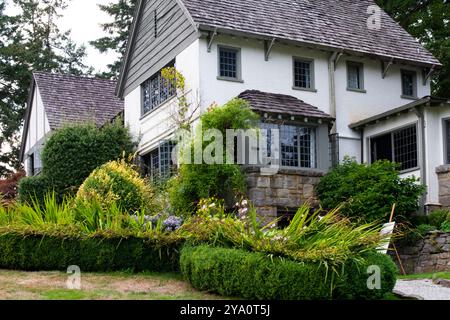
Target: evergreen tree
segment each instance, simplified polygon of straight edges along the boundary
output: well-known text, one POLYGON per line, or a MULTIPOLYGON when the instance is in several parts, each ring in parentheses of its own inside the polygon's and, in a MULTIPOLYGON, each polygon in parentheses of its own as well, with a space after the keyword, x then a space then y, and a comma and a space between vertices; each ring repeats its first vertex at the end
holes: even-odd
POLYGON ((68 0, 13 0, 12 2, 19 10, 18 15, 10 16, 4 14, 5 0, 0 0, 0 136, 0 176, 6 175, 14 169, 19 169, 20 132, 23 122, 31 77, 32 71, 46 71, 79 74, 89 73, 93 71, 82 62, 86 55, 85 48, 76 46, 70 38, 70 31, 61 32, 56 25, 56 21, 67 6, 68 0))
POLYGON ((99 5, 100 9, 113 17, 113 22, 102 24, 103 30, 107 32, 108 35, 89 43, 92 45, 102 53, 112 50, 118 54, 118 59, 113 63, 108 65, 109 71, 102 74, 100 76, 113 79, 117 79, 119 75, 123 57, 125 53, 129 34, 129 30, 132 23, 133 16, 137 0, 118 0, 117 2, 106 5, 99 5))

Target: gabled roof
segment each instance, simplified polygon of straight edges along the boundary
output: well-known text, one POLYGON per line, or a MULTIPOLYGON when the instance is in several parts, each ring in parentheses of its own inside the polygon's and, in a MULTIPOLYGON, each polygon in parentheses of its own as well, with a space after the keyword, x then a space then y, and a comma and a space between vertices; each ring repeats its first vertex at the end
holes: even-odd
POLYGON ((57 129, 68 123, 94 122, 96 125, 101 126, 110 121, 123 111, 123 101, 115 96, 115 91, 116 81, 82 76, 78 76, 63 74, 39 72, 34 72, 33 76, 42 98, 43 104, 52 130, 57 129))
POLYGON ((25 146, 35 89, 39 89, 46 115, 48 119, 51 130, 58 129, 67 124, 92 122, 99 126, 101 126, 109 122, 119 115, 124 109, 123 101, 115 96, 115 88, 117 84, 115 81, 89 77, 43 72, 35 72, 33 73, 25 119, 24 129, 22 137, 21 156, 21 160, 23 160, 25 146))
POLYGON ((241 93, 238 97, 249 102, 251 109, 261 113, 282 114, 292 116, 298 116, 310 118, 333 120, 332 116, 320 110, 320 109, 292 96, 287 95, 263 92, 255 90, 248 90, 241 93))
POLYGON ((315 44, 321 46, 354 52, 432 65, 440 65, 439 61, 417 41, 381 9, 381 30, 372 30, 368 29, 369 7, 375 5, 374 0, 181 0, 185 6, 200 30, 206 27, 211 29, 218 28, 219 32, 223 30, 230 30, 284 40, 289 40, 306 44, 315 44))
POLYGON ((351 124, 348 126, 352 129, 358 130, 368 125, 374 124, 390 117, 404 113, 414 109, 415 108, 423 106, 427 107, 450 106, 450 101, 449 99, 430 96, 426 96, 422 98, 407 104, 387 111, 351 124))

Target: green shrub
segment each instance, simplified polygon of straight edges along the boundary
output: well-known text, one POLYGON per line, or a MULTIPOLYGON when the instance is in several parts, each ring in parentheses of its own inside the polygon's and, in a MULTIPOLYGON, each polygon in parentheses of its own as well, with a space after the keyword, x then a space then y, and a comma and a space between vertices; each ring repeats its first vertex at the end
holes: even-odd
POLYGON ((428 224, 429 224, 439 229, 442 225, 447 219, 450 215, 450 212, 445 210, 437 210, 430 213, 430 215, 428 217, 428 224))
MULTIPOLYGON (((44 193, 49 190, 54 190, 60 202, 65 195, 71 195, 75 194, 82 183, 95 168, 109 161, 118 159, 133 152, 134 146, 131 135, 128 128, 124 127, 120 121, 116 121, 115 123, 106 125, 100 129, 94 125, 89 124, 69 126, 61 129, 52 134, 46 143, 42 153, 43 172, 42 172, 43 180, 39 180, 39 183, 33 181, 29 183, 25 182, 26 186, 38 185, 36 190, 23 188, 24 194, 19 197, 23 200, 29 201, 29 195, 35 194, 42 199, 42 193, 40 187, 45 189, 44 193)), ((27 178, 23 180, 34 179, 32 178, 27 178)))
POLYGON ((119 161, 111 161, 94 170, 80 187, 77 196, 77 201, 88 202, 95 201, 101 204, 105 208, 109 208, 114 203, 125 212, 134 213, 144 208, 148 211, 155 210, 152 205, 154 194, 148 182, 141 178, 139 174, 132 165, 126 163, 124 159, 119 161))
POLYGON ((446 220, 448 221, 444 221, 441 225, 440 230, 444 232, 450 232, 450 221, 446 220))
POLYGON ((276 299, 286 300, 317 299, 327 299, 331 297, 331 275, 327 278, 326 268, 317 264, 302 264, 279 258, 270 258, 261 253, 253 253, 236 249, 214 248, 205 246, 197 247, 184 247, 181 252, 180 267, 185 278, 197 289, 212 291, 225 296, 234 296, 249 299, 271 300, 276 299))
POLYGON ((398 269, 390 256, 381 254, 374 252, 368 252, 363 255, 362 263, 357 263, 353 260, 349 260, 347 264, 344 267, 344 275, 339 282, 337 287, 335 296, 342 299, 358 299, 369 300, 382 299, 387 293, 391 293, 397 281, 398 269), (373 269, 368 273, 370 266, 375 266, 380 268, 381 274, 380 272, 381 279, 380 284, 381 288, 373 290, 368 289, 368 280, 369 276, 373 275, 373 269))
MULTIPOLYGON (((200 199, 215 197, 225 200, 228 206, 236 204, 235 194, 244 194, 246 188, 244 175, 240 166, 236 164, 216 164, 210 165, 205 163, 203 164, 181 164, 178 175, 171 180, 169 191, 171 203, 175 211, 179 213, 193 213, 200 199)), ((203 131, 211 129, 219 130, 224 136, 223 160, 227 159, 226 144, 226 129, 248 129, 256 127, 258 122, 259 116, 250 109, 249 105, 246 101, 239 99, 234 99, 221 107, 216 107, 201 116, 201 127, 203 131)), ((191 154, 193 143, 181 151, 185 154, 191 154)), ((203 151, 209 143, 203 142, 203 151)), ((200 138, 196 135, 195 139, 200 138)))
POLYGON ((301 300, 338 298, 343 299, 380 299, 387 293, 392 292, 396 280, 397 268, 388 256, 375 253, 367 253, 362 263, 357 265, 352 261, 339 276, 330 271, 322 263, 300 263, 277 257, 272 257, 259 253, 254 253, 236 249, 216 248, 206 246, 184 247, 181 252, 180 261, 180 268, 185 278, 197 289, 212 291, 227 296, 235 296, 247 299, 274 300, 301 300), (381 290, 369 290, 367 284, 367 266, 376 265, 381 268, 381 290))
POLYGON ((55 270, 66 271, 69 265, 78 265, 83 272, 106 272, 128 270, 136 271, 167 272, 179 270, 179 250, 181 242, 173 241, 162 246, 160 239, 112 236, 107 237, 99 235, 86 237, 66 234, 60 236, 22 232, 0 230, 0 268, 7 269, 30 271, 51 271, 55 270))
POLYGON ((321 203, 324 208, 329 209, 334 208, 344 203, 341 212, 345 216, 361 219, 366 221, 387 220, 391 211, 393 204, 396 204, 396 216, 405 219, 413 213, 419 208, 419 197, 423 194, 425 190, 424 186, 420 185, 416 178, 411 178, 401 179, 399 176, 398 165, 387 161, 379 161, 371 165, 363 164, 359 164, 354 161, 347 159, 340 165, 322 178, 317 188, 317 192, 321 203))
POLYGON ((48 178, 43 175, 38 175, 40 176, 27 177, 20 180, 19 185, 19 202, 23 203, 27 203, 31 204, 33 201, 37 201, 39 203, 43 203, 45 196, 53 190, 50 182, 48 178))

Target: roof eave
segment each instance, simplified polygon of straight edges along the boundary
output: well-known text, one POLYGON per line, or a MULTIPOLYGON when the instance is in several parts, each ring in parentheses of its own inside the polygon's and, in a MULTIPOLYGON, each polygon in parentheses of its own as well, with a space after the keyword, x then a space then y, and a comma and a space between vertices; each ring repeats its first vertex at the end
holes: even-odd
POLYGON ((429 106, 433 107, 440 106, 447 104, 450 104, 450 100, 443 98, 428 96, 422 98, 407 104, 380 114, 370 117, 349 125, 349 128, 356 130, 359 130, 364 127, 371 124, 376 123, 394 115, 408 111, 421 106, 429 106))
POLYGON ((293 45, 299 45, 315 49, 332 52, 340 52, 355 55, 360 55, 369 56, 376 59, 389 61, 393 58, 395 62, 406 64, 419 66, 423 67, 439 69, 443 66, 438 60, 431 62, 432 61, 412 60, 401 57, 375 54, 370 52, 353 50, 342 47, 326 45, 320 43, 294 40, 288 39, 266 34, 242 31, 206 24, 198 24, 198 31, 214 32, 215 31, 219 33, 256 39, 261 40, 270 40, 275 39, 280 42, 293 45))

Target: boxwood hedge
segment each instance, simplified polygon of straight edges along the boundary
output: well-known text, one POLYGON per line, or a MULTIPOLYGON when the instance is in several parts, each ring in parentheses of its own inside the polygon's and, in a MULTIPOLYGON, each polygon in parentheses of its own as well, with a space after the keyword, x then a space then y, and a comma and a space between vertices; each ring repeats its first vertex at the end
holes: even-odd
POLYGON ((215 292, 222 295, 242 297, 248 299, 275 300, 304 300, 337 298, 342 299, 375 299, 382 298, 386 293, 391 292, 395 284, 396 268, 388 256, 375 253, 368 254, 360 264, 349 263, 338 276, 322 264, 316 263, 300 263, 277 257, 269 257, 261 253, 254 253, 236 249, 214 248, 206 246, 192 247, 187 246, 182 249, 180 259, 180 268, 185 278, 197 289, 215 292), (374 264, 379 265, 382 273, 380 290, 369 290, 367 286, 367 267, 374 264))
POLYGON ((30 271, 47 271, 58 270, 65 271, 69 265, 78 265, 83 272, 104 272, 130 270, 137 272, 145 271, 158 272, 170 272, 179 270, 179 250, 182 242, 176 241, 161 247, 158 239, 136 238, 132 237, 126 238, 118 236, 112 237, 64 237, 44 235, 25 234, 12 232, 0 233, 0 268, 30 271))

